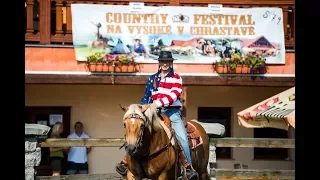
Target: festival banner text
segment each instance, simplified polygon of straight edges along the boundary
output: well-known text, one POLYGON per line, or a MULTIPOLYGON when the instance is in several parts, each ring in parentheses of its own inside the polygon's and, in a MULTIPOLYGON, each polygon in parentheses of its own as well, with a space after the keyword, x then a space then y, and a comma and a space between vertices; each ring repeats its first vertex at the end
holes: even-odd
POLYGON ((153 59, 157 59, 160 51, 164 49, 172 51, 174 58, 176 58, 178 63, 212 63, 231 56, 232 53, 241 53, 243 57, 251 53, 257 54, 266 58, 267 63, 278 64, 285 64, 285 59, 284 34, 281 8, 223 8, 222 13, 216 14, 212 13, 208 7, 152 7, 146 6, 141 12, 130 12, 129 6, 117 5, 102 5, 72 4, 73 39, 75 47, 76 58, 80 61, 85 61, 86 57, 96 52, 103 52, 104 54, 117 55, 125 54, 134 57, 136 62, 151 62, 158 63, 153 59))

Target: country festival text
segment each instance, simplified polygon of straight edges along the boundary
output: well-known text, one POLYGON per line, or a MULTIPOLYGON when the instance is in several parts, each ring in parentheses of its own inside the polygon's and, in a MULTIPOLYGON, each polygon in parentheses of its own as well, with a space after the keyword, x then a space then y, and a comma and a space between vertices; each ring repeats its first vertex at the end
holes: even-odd
POLYGON ((215 14, 193 14, 193 22, 188 22, 192 20, 184 18, 178 19, 181 21, 179 24, 173 26, 171 25, 176 23, 168 24, 168 19, 171 18, 168 14, 143 14, 121 13, 106 13, 107 33, 122 34, 123 32, 122 28, 124 27, 123 24, 127 24, 128 32, 131 34, 172 34, 173 28, 177 28, 177 32, 181 35, 188 31, 187 34, 194 35, 217 35, 240 36, 255 36, 255 22, 252 18, 252 15, 237 15, 215 14), (184 24, 193 24, 188 28, 186 30, 184 24))

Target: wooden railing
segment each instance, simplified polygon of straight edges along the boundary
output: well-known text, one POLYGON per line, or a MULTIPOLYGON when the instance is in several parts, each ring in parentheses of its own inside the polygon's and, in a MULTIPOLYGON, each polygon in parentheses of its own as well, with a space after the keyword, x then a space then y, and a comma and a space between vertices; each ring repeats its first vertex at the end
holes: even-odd
MULTIPOLYGON (((295 178, 295 170, 283 170, 249 169, 210 169, 210 176, 216 178, 217 180, 226 178, 251 179, 260 178, 264 178, 282 180, 290 180, 295 178)), ((295 148, 295 139, 277 139, 255 138, 218 138, 216 139, 210 139, 210 153, 215 150, 211 147, 236 147, 251 148, 255 147, 260 148, 295 148)), ((88 139, 65 139, 48 139, 41 143, 41 147, 64 147, 81 146, 106 147, 119 147, 124 143, 124 139, 120 138, 110 138, 88 139)), ((88 175, 77 175, 54 177, 45 176, 39 177, 36 179, 45 180, 63 180, 76 180, 74 179, 82 180, 86 179, 90 180, 107 179, 121 179, 120 175, 114 174, 90 174, 88 175)))
MULTIPOLYGON (((71 9, 70 5, 73 3, 101 4, 120 5, 128 5, 131 0, 88 0, 84 1, 80 0, 26 0, 26 30, 25 39, 26 43, 55 44, 72 44, 72 26, 71 9)), ((144 0, 146 6, 205 6, 209 4, 222 4, 226 7, 244 8, 255 7, 281 7, 283 10, 283 19, 285 39, 287 49, 294 49, 295 25, 295 9, 294 0, 249 0, 245 1, 237 0, 196 0, 198 1, 190 0, 144 0)))

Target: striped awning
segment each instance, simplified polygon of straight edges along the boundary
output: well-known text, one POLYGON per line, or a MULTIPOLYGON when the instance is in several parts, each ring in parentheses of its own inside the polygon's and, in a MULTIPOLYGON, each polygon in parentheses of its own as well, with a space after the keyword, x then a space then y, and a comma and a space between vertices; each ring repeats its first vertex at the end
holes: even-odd
POLYGON ((238 113, 237 112, 239 125, 249 128, 260 128, 269 127, 283 129, 288 130, 288 127, 291 126, 295 129, 295 86, 289 89, 272 97, 265 100, 238 113))

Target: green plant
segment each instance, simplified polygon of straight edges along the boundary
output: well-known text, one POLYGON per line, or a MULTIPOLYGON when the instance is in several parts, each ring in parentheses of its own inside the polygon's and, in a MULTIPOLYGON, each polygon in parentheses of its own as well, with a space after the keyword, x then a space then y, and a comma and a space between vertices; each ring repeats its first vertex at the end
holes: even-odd
POLYGON ((237 52, 239 53, 233 53, 232 52, 231 57, 229 61, 229 67, 230 69, 234 69, 238 66, 236 65, 242 65, 244 62, 243 57, 242 59, 241 53, 237 52))
POLYGON ((125 64, 134 63, 134 57, 132 56, 130 57, 126 55, 121 54, 123 55, 118 56, 106 55, 105 58, 104 58, 107 63, 116 64, 125 64))
POLYGON ((244 61, 241 55, 241 53, 232 53, 231 56, 231 58, 224 58, 217 62, 216 63, 217 65, 221 65, 229 67, 230 69, 234 69, 238 66, 236 65, 240 65, 244 64, 244 61))
POLYGON ((250 68, 254 68, 254 69, 258 68, 265 67, 266 63, 266 61, 265 63, 266 59, 258 55, 252 55, 247 57, 248 61, 248 64, 250 68))
POLYGON ((250 68, 250 72, 252 72, 257 69, 266 68, 266 59, 258 55, 248 55, 246 61, 248 62, 246 62, 249 68, 250 68))
POLYGON ((216 62, 215 64, 217 65, 221 65, 225 66, 227 63, 228 62, 224 59, 220 59, 222 60, 216 62))
POLYGON ((104 53, 98 52, 95 53, 86 57, 88 63, 100 63, 104 62, 110 64, 125 64, 134 63, 134 56, 130 57, 126 55, 112 56, 114 55, 104 55, 104 53))
POLYGON ((103 56, 104 54, 100 52, 97 52, 93 54, 86 57, 87 58, 87 62, 92 63, 96 63, 104 61, 103 60, 103 56))

